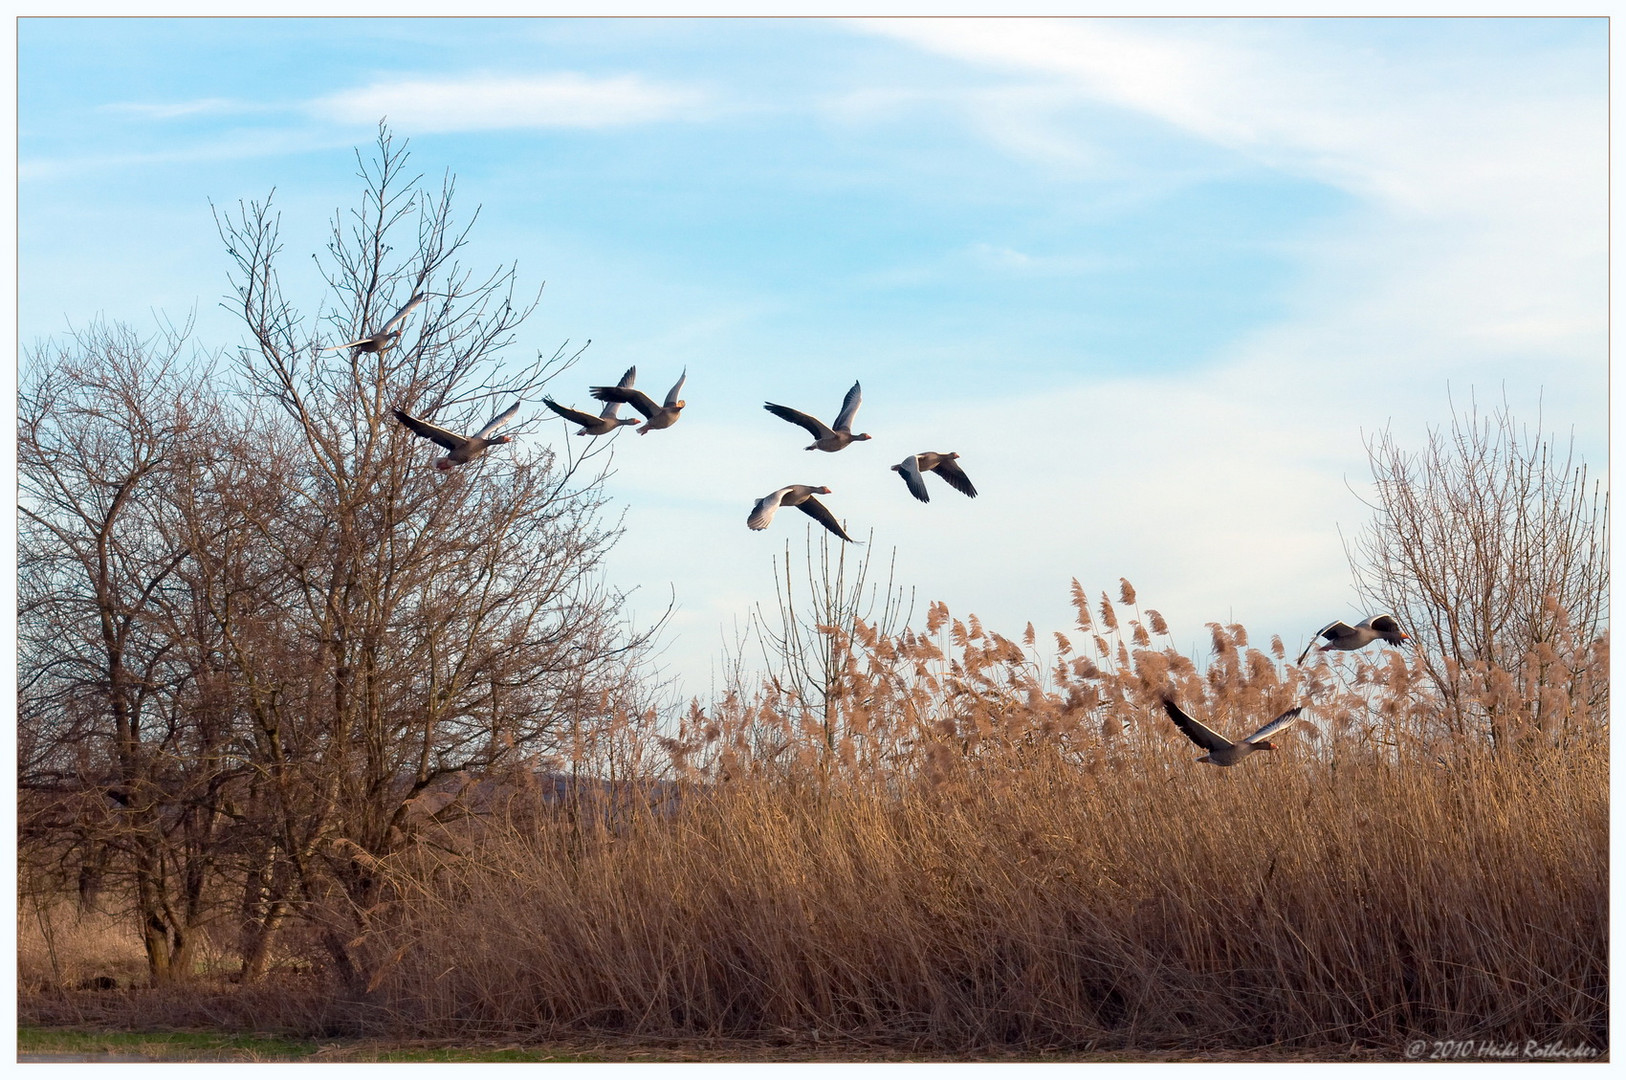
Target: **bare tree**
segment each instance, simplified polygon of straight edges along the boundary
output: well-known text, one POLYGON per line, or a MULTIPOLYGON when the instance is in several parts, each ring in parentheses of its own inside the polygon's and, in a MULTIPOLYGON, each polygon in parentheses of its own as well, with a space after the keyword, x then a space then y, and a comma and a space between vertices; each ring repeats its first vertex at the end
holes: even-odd
POLYGON ((846 715, 861 704, 854 700, 853 690, 859 671, 855 642, 865 634, 889 635, 908 622, 913 610, 913 597, 894 585, 891 565, 884 586, 870 580, 870 555, 867 548, 850 566, 847 545, 839 542, 832 557, 830 534, 820 528, 816 543, 810 527, 804 550, 804 577, 799 588, 788 541, 781 561, 775 559, 776 617, 771 620, 759 607, 752 619, 771 686, 801 720, 801 728, 812 735, 821 762, 825 765, 847 735, 846 715))
MULTIPOLYGON (((238 356, 238 372, 250 395, 274 404, 255 456, 266 463, 265 494, 244 505, 243 565, 222 574, 251 573, 253 587, 215 590, 213 615, 251 716, 261 809, 275 816, 264 831, 303 912, 318 920, 333 965, 353 989, 371 986, 386 959, 370 954, 367 934, 389 912, 380 866, 403 846, 409 805, 430 785, 459 772, 486 773, 556 749, 570 727, 570 709, 599 683, 620 679, 619 665, 650 637, 621 624, 622 596, 601 583, 600 562, 617 533, 601 521, 600 475, 545 448, 527 455, 522 440, 444 475, 431 468, 428 447, 390 416, 397 406, 468 431, 513 399, 536 401, 545 382, 575 359, 562 349, 528 364, 504 365, 502 357, 534 302, 516 303, 513 266, 476 278, 456 261, 468 234, 454 225, 451 182, 431 196, 406 172, 407 150, 381 128, 374 158, 361 164, 361 208, 336 222, 322 267, 344 313, 307 320, 281 292, 278 223, 268 203, 249 203, 219 221, 235 266, 235 301, 253 340, 238 356), (419 291, 429 294, 392 349, 333 349, 329 343, 356 341, 419 291)), ((245 887, 268 918, 266 886, 278 873, 268 864, 245 887)))
POLYGON ((207 885, 216 842, 220 730, 200 738, 198 686, 177 644, 176 621, 185 605, 181 572, 190 548, 174 527, 176 500, 200 483, 208 470, 219 416, 207 394, 208 366, 188 354, 185 330, 168 329, 146 340, 127 327, 95 324, 64 346, 40 345, 26 356, 19 395, 20 535, 19 595, 21 782, 25 798, 24 836, 79 862, 81 897, 92 900, 104 871, 126 880, 142 930, 151 978, 160 983, 187 975, 208 904, 207 885))
POLYGON ((599 571, 618 530, 602 518, 603 443, 578 457, 517 442, 444 474, 430 464, 437 453, 393 418, 397 407, 467 431, 514 399, 536 401, 545 382, 577 359, 562 348, 513 365, 504 360, 535 301, 516 303, 514 266, 476 278, 457 262, 468 232, 453 225, 451 181, 426 194, 406 171, 406 151, 382 128, 357 211, 336 221, 321 267, 339 308, 308 318, 281 291, 279 224, 267 201, 216 217, 236 269, 234 302, 250 334, 227 377, 185 354, 183 331, 144 341, 125 328, 95 326, 66 347, 42 346, 28 355, 20 400, 19 747, 30 880, 71 881, 88 897, 110 875, 140 921, 154 983, 189 972, 201 928, 231 902, 236 908, 245 978, 267 971, 279 930, 290 917, 311 921, 337 974, 364 993, 392 961, 374 953, 372 929, 392 916, 386 864, 414 843, 426 789, 465 776, 526 775, 563 755, 628 761, 625 747, 582 727, 647 713, 635 676, 655 627, 635 629, 599 571))
POLYGON ((1517 734, 1510 728, 1521 714, 1543 728, 1555 718, 1542 711, 1571 710, 1573 701, 1591 702, 1585 711, 1599 718, 1607 709, 1607 677, 1601 675, 1601 650, 1606 644, 1608 601, 1608 497, 1600 482, 1589 483, 1586 465, 1539 426, 1532 432, 1517 422, 1505 404, 1484 417, 1474 404, 1454 413, 1449 430, 1433 430, 1420 453, 1401 448, 1386 428, 1366 444, 1375 486, 1372 520, 1347 547, 1358 591, 1380 609, 1393 611, 1414 639, 1457 734, 1480 729, 1500 746, 1517 734), (1543 688, 1561 688, 1561 695, 1543 694, 1543 688))

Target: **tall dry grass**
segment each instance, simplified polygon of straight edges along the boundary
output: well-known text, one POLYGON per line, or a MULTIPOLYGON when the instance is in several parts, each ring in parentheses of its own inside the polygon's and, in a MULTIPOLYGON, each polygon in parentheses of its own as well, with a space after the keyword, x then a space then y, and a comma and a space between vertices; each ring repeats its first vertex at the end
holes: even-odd
POLYGON ((1217 626, 1203 665, 1151 640, 1168 629, 1123 586, 1123 609, 1076 594, 1089 660, 1061 639, 1046 662, 1031 631, 1021 646, 934 606, 926 634, 879 635, 861 625, 847 642, 838 708, 801 709, 773 686, 695 711, 671 748, 690 778, 676 810, 489 819, 477 844, 454 831, 395 866, 399 903, 377 927, 375 1004, 415 1030, 438 1034, 603 1032, 751 1037, 815 1032, 948 1050, 1000 1045, 1219 1048, 1361 1044, 1398 1050, 1408 1038, 1607 1039, 1607 743, 1603 716, 1574 716, 1560 729, 1532 722, 1521 754, 1442 738, 1416 660, 1381 652, 1298 669, 1249 646, 1245 629, 1217 626), (1206 767, 1153 703, 1166 686, 1222 728, 1245 733, 1290 702, 1310 700, 1313 722, 1278 740, 1285 748, 1230 769, 1206 767))
MULTIPOLYGON (((1077 627, 1044 643, 1030 628, 1018 644, 934 604, 922 632, 824 626, 833 679, 811 700, 773 681, 691 709, 677 734, 660 740, 626 729, 612 742, 648 760, 663 747, 680 793, 639 800, 634 786, 578 788, 576 798, 549 802, 524 782, 474 808, 448 796, 402 854, 363 867, 388 883, 352 948, 373 974, 360 1001, 313 977, 286 985, 275 1013, 288 1023, 433 1037, 826 1038, 953 1053, 996 1047, 1204 1051, 1361 1046, 1397 1056, 1411 1038, 1607 1043, 1608 790, 1606 641, 1545 643, 1542 663, 1568 665, 1577 693, 1558 709, 1550 693, 1524 702, 1506 679, 1485 678, 1479 700, 1521 736, 1498 747, 1444 725, 1418 658, 1382 649, 1295 667, 1278 639, 1257 649, 1243 627, 1211 625, 1211 650, 1185 657, 1124 581, 1117 604, 1075 588, 1077 627), (1308 703, 1308 720, 1277 739, 1282 748, 1225 770, 1204 765, 1155 703, 1165 689, 1219 729, 1242 735, 1292 703, 1308 703)), ((241 1010, 175 998, 171 1016, 240 1016, 241 1010)))
POLYGON ((1449 770, 1367 760, 1319 762, 1291 757, 1226 772, 1193 766, 1181 776, 1129 765, 1089 771, 1040 751, 999 781, 984 772, 918 779, 892 791, 848 784, 826 790, 749 778, 694 794, 673 817, 639 816, 616 827, 515 829, 459 857, 425 857, 404 876, 411 884, 385 943, 406 950, 380 982, 381 1002, 418 1029, 440 1033, 612 1031, 749 1036, 814 1030, 952 1049, 991 1044, 1217 1047, 1358 1042, 1399 1047, 1405 1037, 1602 1040, 1607 967, 1607 764, 1601 753, 1523 763, 1487 759, 1449 770))
POLYGON ((50 988, 104 986, 139 981, 146 976, 146 960, 140 939, 125 917, 81 905, 68 898, 46 896, 37 891, 19 890, 17 952, 17 975, 20 988, 26 992, 50 988))

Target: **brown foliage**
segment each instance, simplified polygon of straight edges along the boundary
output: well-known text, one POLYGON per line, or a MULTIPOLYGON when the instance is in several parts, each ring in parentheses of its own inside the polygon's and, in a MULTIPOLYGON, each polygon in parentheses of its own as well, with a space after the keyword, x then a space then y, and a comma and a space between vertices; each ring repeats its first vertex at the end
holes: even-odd
MULTIPOLYGON (((441 1036, 598 1031, 758 1038, 809 1031, 929 1048, 1375 1046, 1397 1053, 1408 1036, 1479 1038, 1493 1016, 1498 1039, 1605 1040, 1607 974, 1607 748, 1602 715, 1573 712, 1566 741, 1520 757, 1482 742, 1446 744, 1414 665, 1396 651, 1348 658, 1354 677, 1331 684, 1237 644, 1234 628, 1214 628, 1226 649, 1205 661, 1147 649, 1085 675, 1064 661, 1048 670, 1029 652, 967 620, 955 651, 922 635, 861 635, 832 750, 823 729, 779 710, 775 691, 734 696, 685 722, 680 799, 623 802, 619 812, 492 819, 482 844, 422 846, 391 858, 398 898, 375 934, 387 958, 373 1002, 405 1030, 441 1036), (1239 731, 1311 694, 1313 723, 1288 735, 1274 759, 1225 770, 1193 764, 1194 750, 1151 703, 1166 685, 1224 730, 1239 731)), ((955 621, 934 604, 939 635, 955 621)))

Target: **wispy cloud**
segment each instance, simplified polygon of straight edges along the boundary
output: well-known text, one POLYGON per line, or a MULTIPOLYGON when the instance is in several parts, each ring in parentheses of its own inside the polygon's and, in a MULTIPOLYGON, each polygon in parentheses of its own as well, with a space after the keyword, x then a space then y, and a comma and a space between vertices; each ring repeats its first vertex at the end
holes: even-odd
POLYGON ((855 280, 865 289, 915 288, 964 278, 968 273, 982 277, 1061 278, 1103 274, 1120 265, 1108 256, 1092 253, 1045 254, 1024 251, 1005 245, 979 241, 960 247, 943 249, 936 257, 887 265, 863 273, 855 280))
POLYGON ((101 111, 160 120, 199 116, 214 116, 255 112, 278 111, 282 107, 261 105, 225 98, 205 98, 185 102, 163 103, 116 102, 100 106, 101 111))
MULTIPOLYGON (((1450 211, 1464 198, 1504 190, 1488 178, 1521 185, 1521 196, 1555 182, 1574 189, 1574 156, 1588 151, 1601 162, 1604 100, 1587 80, 1584 61, 1602 56, 1570 55, 1557 48, 1521 53, 1512 64, 1485 57, 1466 65, 1436 56, 1421 64, 1375 50, 1353 49, 1347 41, 1271 20, 1145 22, 1109 20, 927 20, 868 20, 860 26, 925 50, 1144 114, 1196 137, 1403 210, 1450 211)), ((1018 123, 1021 97, 1003 89, 999 103, 1007 124, 1018 123)), ((1079 132, 1055 126, 1048 131, 1062 143, 1079 141, 1079 132)))
POLYGON ((977 266, 999 273, 1015 273, 1037 276, 1068 276, 1100 273, 1113 268, 1113 261, 1103 256, 1094 254, 1038 254, 986 242, 979 242, 968 245, 963 254, 977 266))
POLYGON ((355 141, 350 135, 334 133, 316 134, 304 129, 276 128, 251 128, 221 132, 195 143, 169 146, 161 150, 54 157, 48 156, 24 158, 17 163, 18 181, 39 181, 89 173, 104 173, 117 169, 180 162, 204 162, 264 158, 308 152, 314 149, 340 149, 352 147, 355 141))
POLYGON ((1247 117, 1237 117, 1213 91, 1216 87, 1249 85, 1251 72, 1236 54, 1210 36, 1190 39, 1125 30, 1112 21, 986 19, 966 20, 865 20, 865 29, 906 41, 924 49, 992 68, 1063 79, 1094 97, 1144 111, 1214 139, 1231 142, 1247 141, 1253 134, 1247 117))
POLYGON ((387 81, 318 98, 308 105, 311 112, 325 119, 343 123, 372 123, 383 117, 404 130, 437 132, 523 128, 594 128, 624 126, 683 117, 706 105, 709 95, 699 87, 654 82, 637 75, 595 77, 569 72, 530 77, 490 75, 436 79, 421 78, 387 81))
POLYGON ((156 121, 191 118, 278 116, 277 128, 248 127, 216 132, 191 145, 167 145, 162 150, 123 154, 27 158, 19 164, 19 178, 29 180, 119 166, 178 161, 237 159, 349 145, 353 135, 338 130, 387 118, 396 129, 412 133, 544 128, 613 128, 668 120, 697 118, 713 104, 713 94, 699 86, 657 82, 635 74, 598 77, 566 72, 540 76, 473 75, 464 77, 397 79, 294 102, 255 102, 217 97, 175 102, 117 102, 97 105, 97 112, 156 121), (293 127, 280 122, 292 118, 293 127))
MULTIPOLYGON (((1287 21, 885 20, 860 24, 866 29, 1025 83, 1067 87, 1084 98, 1114 104, 1272 168, 1339 189, 1358 200, 1349 212, 1298 238, 1300 277, 1290 323, 1302 338, 1324 340, 1365 371, 1435 386, 1443 369, 1498 357, 1545 354, 1548 365, 1601 366, 1605 327, 1607 135, 1606 62, 1602 33, 1499 40, 1487 34, 1454 34, 1405 47, 1360 47, 1361 24, 1307 24, 1287 21)), ((1081 143, 1089 134, 1075 125, 1049 125, 1048 138, 1081 143)), ((990 144, 1020 153, 1010 139, 990 136, 990 144)), ((1236 356, 1250 355, 1257 340, 1237 343, 1236 356)), ((987 130, 980 116, 967 113, 968 127, 987 130)), ((1006 94, 1003 103, 1016 109, 1023 98, 1006 94)))

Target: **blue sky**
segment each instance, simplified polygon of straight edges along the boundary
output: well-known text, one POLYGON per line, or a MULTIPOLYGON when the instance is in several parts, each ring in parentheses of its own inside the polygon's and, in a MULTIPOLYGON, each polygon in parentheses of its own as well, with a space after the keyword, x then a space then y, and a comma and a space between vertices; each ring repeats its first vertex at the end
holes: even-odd
MULTIPOLYGON (((609 565, 644 613, 678 598, 665 662, 698 694, 734 623, 772 595, 771 557, 804 531, 798 514, 757 535, 743 527, 753 499, 791 481, 830 485, 827 503, 885 557, 897 548, 897 579, 1006 633, 1067 628, 1069 578, 1097 592, 1127 576, 1189 643, 1215 618, 1297 645, 1329 618, 1359 615, 1340 539, 1364 523, 1362 436, 1387 424, 1413 443, 1471 388, 1574 434, 1597 474, 1605 468, 1607 354, 1607 40, 1604 20, 47 20, 19 23, 19 333, 25 344, 101 315, 142 325, 196 310, 201 343, 231 346, 241 331, 219 304, 229 271, 208 207, 278 193, 290 266, 320 249, 332 212, 356 198, 354 154, 385 114, 428 178, 455 172, 464 214, 481 207, 470 261, 518 264, 521 286, 547 287, 514 358, 592 338, 585 360, 552 390, 576 404, 631 363, 657 397, 686 366, 688 411, 671 431, 619 439, 610 489, 628 530, 609 565), (771 399, 831 418, 854 378, 866 391, 858 426, 876 438, 833 455, 803 453, 804 434, 760 410, 771 399), (887 466, 920 449, 957 450, 983 496, 914 503, 887 466)), ((526 440, 562 442, 563 425, 533 419, 526 440)), ((294 279, 296 295, 314 309, 316 283, 294 279)))

